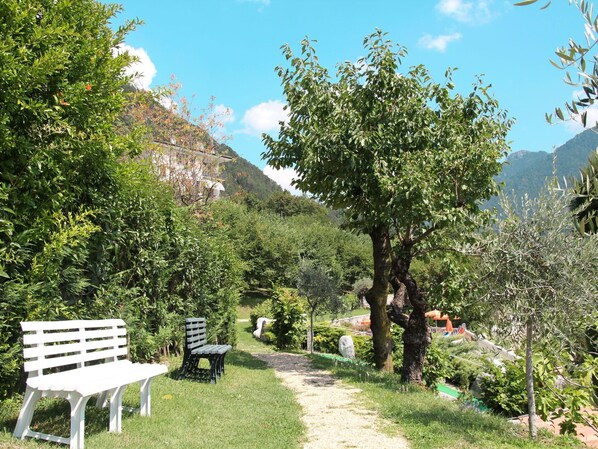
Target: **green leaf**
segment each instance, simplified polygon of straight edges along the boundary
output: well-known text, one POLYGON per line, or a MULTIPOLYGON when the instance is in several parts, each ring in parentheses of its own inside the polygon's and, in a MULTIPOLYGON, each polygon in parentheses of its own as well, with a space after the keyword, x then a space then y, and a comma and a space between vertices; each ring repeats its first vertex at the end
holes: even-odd
POLYGON ((514 4, 514 6, 526 6, 537 2, 539 0, 526 0, 514 4))

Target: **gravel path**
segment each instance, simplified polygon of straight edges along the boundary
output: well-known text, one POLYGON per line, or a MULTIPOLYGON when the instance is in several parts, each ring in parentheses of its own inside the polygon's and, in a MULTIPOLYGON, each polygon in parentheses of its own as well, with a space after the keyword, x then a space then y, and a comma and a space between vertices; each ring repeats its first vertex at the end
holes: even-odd
POLYGON ((406 440, 400 436, 390 437, 380 432, 379 428, 384 425, 384 421, 361 405, 358 395, 362 390, 348 386, 331 376, 329 372, 313 368, 307 358, 300 355, 284 353, 271 354, 257 353, 253 356, 268 363, 287 387, 294 391, 298 401, 304 411, 303 420, 307 429, 307 441, 303 449, 346 449, 350 448, 371 449, 399 449, 408 447, 406 440))

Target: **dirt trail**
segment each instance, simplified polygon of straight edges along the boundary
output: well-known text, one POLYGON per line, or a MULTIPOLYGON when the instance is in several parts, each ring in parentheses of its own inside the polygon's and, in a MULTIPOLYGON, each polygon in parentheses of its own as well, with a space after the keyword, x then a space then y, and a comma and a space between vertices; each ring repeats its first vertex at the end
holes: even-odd
POLYGON ((257 353, 252 355, 269 364, 287 387, 294 391, 298 401, 304 412, 303 420, 307 429, 307 441, 303 449, 342 449, 349 448, 372 449, 397 449, 408 448, 407 440, 399 436, 391 437, 380 432, 379 428, 384 425, 384 421, 362 405, 358 397, 359 389, 350 387, 333 377, 329 372, 313 368, 307 358, 300 355, 284 353, 257 353))

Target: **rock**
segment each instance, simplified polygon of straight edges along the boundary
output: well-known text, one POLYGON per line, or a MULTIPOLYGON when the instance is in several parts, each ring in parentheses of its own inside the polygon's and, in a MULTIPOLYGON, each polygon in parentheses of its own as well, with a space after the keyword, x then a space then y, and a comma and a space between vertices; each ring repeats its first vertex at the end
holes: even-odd
POLYGON ((351 336, 346 335, 340 337, 339 342, 339 346, 338 346, 340 354, 344 357, 351 359, 355 359, 355 350, 353 340, 351 336))

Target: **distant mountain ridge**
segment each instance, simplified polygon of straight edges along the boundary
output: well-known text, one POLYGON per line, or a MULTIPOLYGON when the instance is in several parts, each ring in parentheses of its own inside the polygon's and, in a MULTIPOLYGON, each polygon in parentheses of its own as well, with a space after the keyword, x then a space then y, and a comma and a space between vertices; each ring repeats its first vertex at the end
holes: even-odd
MULTIPOLYGON (((580 133, 550 153, 542 151, 535 152, 523 150, 512 153, 507 158, 503 166, 503 172, 496 177, 497 182, 504 183, 503 190, 507 196, 512 196, 519 199, 526 194, 533 198, 537 197, 541 190, 545 187, 547 180, 556 175, 557 179, 562 182, 564 178, 577 177, 581 168, 585 167, 588 163, 590 155, 595 152, 598 145, 598 131, 590 129, 580 133)), ((487 204, 488 208, 498 206, 498 200, 495 196, 487 204)))

